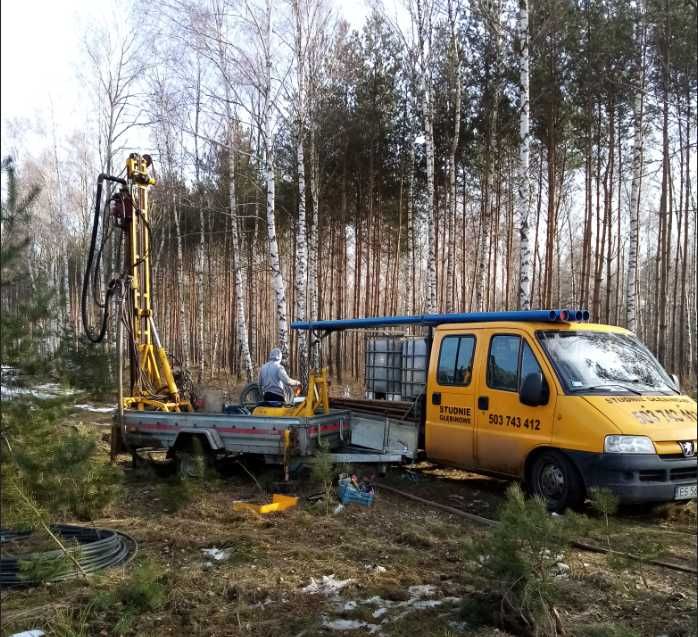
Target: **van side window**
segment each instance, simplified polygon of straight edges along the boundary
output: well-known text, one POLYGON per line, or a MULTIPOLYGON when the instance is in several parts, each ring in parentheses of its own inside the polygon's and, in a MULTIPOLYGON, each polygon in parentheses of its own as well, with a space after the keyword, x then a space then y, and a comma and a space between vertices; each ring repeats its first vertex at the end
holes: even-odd
POLYGON ((519 351, 520 337, 512 335, 498 335, 491 338, 487 372, 487 384, 490 388, 516 392, 518 387, 519 351))
POLYGON ((472 373, 472 365, 475 343, 475 338, 471 336, 447 336, 442 340, 439 358, 437 380, 440 385, 451 385, 466 386, 470 384, 472 373))
POLYGON ((523 348, 521 360, 521 368, 519 380, 519 389, 521 386, 526 376, 532 373, 538 373, 542 374, 542 370, 529 345, 524 340, 523 344, 523 348))

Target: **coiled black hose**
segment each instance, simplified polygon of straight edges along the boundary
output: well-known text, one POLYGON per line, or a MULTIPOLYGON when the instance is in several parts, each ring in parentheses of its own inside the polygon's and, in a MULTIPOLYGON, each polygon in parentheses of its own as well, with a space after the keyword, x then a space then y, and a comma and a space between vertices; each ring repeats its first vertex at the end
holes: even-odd
POLYGON ((95 264, 95 256, 97 249, 97 243, 102 194, 102 185, 104 180, 115 182, 126 186, 126 180, 102 173, 98 177, 93 224, 86 268, 84 274, 81 298, 81 311, 83 326, 88 339, 96 344, 102 341, 107 329, 109 300, 115 291, 115 281, 111 282, 106 294, 105 301, 102 306, 102 316, 99 331, 95 333, 90 326, 87 308, 87 298, 91 278, 98 275, 99 269, 99 259, 101 261, 102 249, 101 245, 95 264))
MULTIPOLYGON (((131 560, 137 551, 137 542, 126 534, 113 530, 62 524, 51 525, 51 531, 64 541, 68 553, 75 559, 87 575, 109 567, 125 563, 131 560)), ((36 585, 40 583, 64 581, 82 575, 71 560, 67 558, 60 548, 51 551, 3 556, 0 560, 0 588, 36 585), (32 579, 29 571, 22 572, 21 564, 49 564, 53 562, 60 565, 54 573, 42 580, 32 579)), ((4 543, 10 541, 20 541, 32 534, 0 530, 0 540, 4 543)))

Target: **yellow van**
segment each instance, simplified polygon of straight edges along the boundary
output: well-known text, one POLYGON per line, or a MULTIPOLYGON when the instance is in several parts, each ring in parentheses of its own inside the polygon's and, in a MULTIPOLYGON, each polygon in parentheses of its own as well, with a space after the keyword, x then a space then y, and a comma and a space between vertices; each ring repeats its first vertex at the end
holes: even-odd
POLYGON ((581 322, 491 321, 466 323, 445 323, 434 326, 426 391, 425 444, 428 458, 486 474, 520 478, 555 511, 580 504, 593 486, 609 488, 623 502, 656 502, 696 498, 697 446, 696 402, 680 392, 676 382, 630 331, 614 326, 581 322))

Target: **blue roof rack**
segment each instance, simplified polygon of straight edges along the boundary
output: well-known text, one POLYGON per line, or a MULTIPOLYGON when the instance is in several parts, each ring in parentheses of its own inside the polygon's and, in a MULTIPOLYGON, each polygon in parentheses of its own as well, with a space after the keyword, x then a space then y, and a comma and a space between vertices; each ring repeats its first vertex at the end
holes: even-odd
POLYGON ((352 319, 334 319, 318 321, 293 322, 290 328, 298 330, 310 330, 331 331, 349 329, 374 328, 410 325, 435 326, 440 324, 503 321, 534 322, 551 322, 584 321, 589 320, 590 315, 588 310, 556 309, 558 310, 549 310, 454 313, 371 317, 352 319))

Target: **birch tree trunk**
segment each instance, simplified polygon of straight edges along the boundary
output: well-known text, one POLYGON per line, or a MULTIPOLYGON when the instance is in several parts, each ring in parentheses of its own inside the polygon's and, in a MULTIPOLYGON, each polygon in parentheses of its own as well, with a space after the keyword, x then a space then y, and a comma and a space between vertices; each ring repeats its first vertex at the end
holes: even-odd
POLYGON ((416 263, 417 257, 416 236, 414 204, 415 157, 415 145, 413 141, 410 145, 409 162, 409 169, 407 203, 408 243, 409 278, 411 293, 407 303, 409 309, 409 313, 415 314, 417 310, 416 291, 417 287, 416 280, 416 263))
MULTIPOLYGON (((243 281, 247 280, 247 272, 245 272, 243 252, 241 248, 237 201, 236 169, 238 151, 236 117, 231 107, 232 101, 224 32, 224 12, 222 6, 216 4, 215 21, 218 61, 224 87, 225 105, 228 133, 228 168, 229 188, 228 199, 231 223, 230 224, 232 249, 231 266, 232 270, 236 309, 235 323, 240 357, 238 371, 242 371, 247 382, 252 382, 254 371, 248 334, 248 323, 245 309, 246 291, 243 287, 243 281)), ((198 66, 197 89, 200 83, 200 68, 198 66)), ((196 145, 196 156, 198 162, 198 145, 196 145)), ((198 144, 198 135, 195 135, 195 144, 198 144)))
POLYGON ((266 187, 266 201, 267 235, 271 271, 272 285, 275 296, 276 313, 278 328, 278 345, 285 360, 288 356, 289 351, 288 334, 287 307, 285 284, 281 267, 275 220, 275 192, 273 144, 272 133, 272 115, 271 74, 272 68, 271 45, 271 20, 272 4, 271 0, 266 1, 265 23, 266 31, 263 44, 265 66, 264 89, 264 107, 262 113, 262 125, 264 140, 264 167, 266 187))
MULTIPOLYGON (((311 173, 311 192, 312 206, 310 232, 308 239, 309 246, 308 251, 309 256, 308 263, 308 288, 310 296, 309 305, 309 319, 314 320, 320 319, 319 302, 319 284, 318 269, 319 247, 319 160, 314 127, 310 133, 311 173)), ((318 370, 320 365, 319 346, 319 340, 311 334, 310 351, 310 367, 318 370)))
POLYGON ((530 133, 529 110, 530 97, 529 68, 528 0, 519 0, 518 27, 519 31, 520 55, 520 85, 519 158, 516 206, 519 222, 520 266, 519 271, 518 304, 520 310, 529 310, 531 306, 531 253, 529 229, 530 178, 529 174, 530 142, 529 137, 530 133))
POLYGON ((427 206, 426 213, 428 250, 426 280, 426 313, 435 313, 437 308, 436 294, 437 290, 436 273, 434 199, 435 192, 434 185, 434 150, 432 76, 432 9, 431 0, 416 0, 420 70, 419 77, 421 93, 424 123, 427 185, 427 206))
POLYGON ((182 237, 176 195, 173 187, 172 200, 172 206, 177 246, 176 273, 176 279, 179 296, 179 303, 178 305, 180 338, 182 350, 181 357, 181 362, 183 369, 188 369, 189 349, 189 341, 188 326, 186 320, 184 292, 185 287, 184 280, 183 255, 182 237))
MULTIPOLYGON (((306 230, 306 198, 304 145, 305 129, 305 84, 302 22, 299 4, 299 0, 293 0, 293 10, 296 24, 295 45, 295 50, 298 91, 296 107, 298 122, 296 157, 298 176, 298 213, 296 237, 295 286, 294 292, 295 304, 295 320, 302 321, 306 320, 308 250, 306 230)), ((308 360, 307 331, 299 330, 297 334, 299 377, 304 387, 307 387, 309 361, 308 360)))
POLYGON ((199 127, 201 108, 201 70, 199 66, 197 70, 195 105, 195 113, 194 136, 196 145, 195 158, 195 174, 197 194, 197 202, 199 210, 199 243, 196 254, 197 307, 197 327, 198 373, 197 382, 201 383, 203 379, 205 362, 204 349, 204 282, 205 260, 205 223, 200 178, 200 169, 201 163, 198 150, 199 127))
POLYGON ((494 5, 488 3, 488 16, 492 25, 495 47, 493 96, 490 111, 490 124, 488 133, 486 166, 484 180, 484 189, 483 204, 481 210, 481 222, 477 269, 476 292, 476 305, 478 311, 487 311, 489 297, 484 295, 486 259, 491 250, 487 250, 489 243, 489 228, 492 217, 491 205, 493 189, 494 157, 497 139, 498 119, 498 108, 500 87, 499 66, 500 44, 500 3, 496 1, 494 5))
POLYGON ((454 118, 453 123, 453 135, 451 141, 449 161, 449 191, 448 256, 446 278, 446 288, 445 311, 450 312, 455 311, 455 261, 456 257, 455 250, 456 244, 455 240, 456 198, 456 154, 459 142, 461 101, 460 53, 457 35, 458 6, 453 7, 453 0, 448 1, 448 17, 451 35, 451 65, 452 71, 451 84, 452 105, 454 118))
POLYGON ((231 219, 231 237, 233 249, 233 270, 237 315, 236 319, 239 342, 241 366, 247 382, 251 382, 253 377, 253 367, 248 339, 245 306, 245 292, 243 288, 243 281, 242 264, 243 256, 240 246, 237 210, 237 196, 235 180, 236 174, 236 142, 235 138, 236 130, 231 120, 229 136, 229 160, 228 164, 229 184, 229 204, 231 219))

